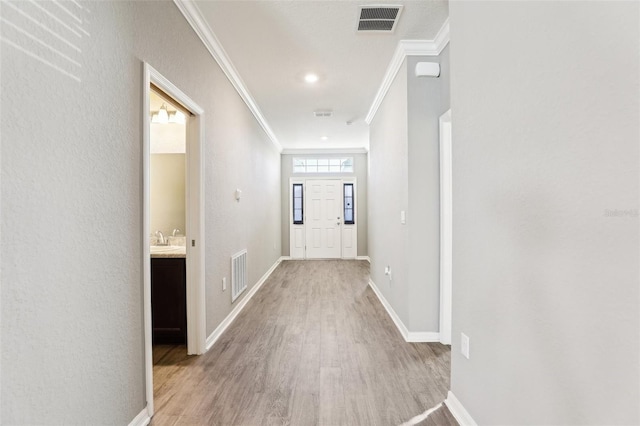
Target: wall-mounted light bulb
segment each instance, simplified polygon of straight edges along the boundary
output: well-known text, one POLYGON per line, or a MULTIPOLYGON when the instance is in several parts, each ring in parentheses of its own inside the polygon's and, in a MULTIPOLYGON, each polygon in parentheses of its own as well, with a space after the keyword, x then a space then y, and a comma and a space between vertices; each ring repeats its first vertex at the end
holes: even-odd
POLYGON ((168 124, 169 120, 169 116, 167 110, 166 104, 163 103, 158 112, 152 115, 152 123, 168 124))
POLYGON ((186 118, 184 114, 180 111, 174 111, 176 112, 171 112, 169 115, 168 122, 171 123, 181 124, 185 124, 186 120, 186 118))

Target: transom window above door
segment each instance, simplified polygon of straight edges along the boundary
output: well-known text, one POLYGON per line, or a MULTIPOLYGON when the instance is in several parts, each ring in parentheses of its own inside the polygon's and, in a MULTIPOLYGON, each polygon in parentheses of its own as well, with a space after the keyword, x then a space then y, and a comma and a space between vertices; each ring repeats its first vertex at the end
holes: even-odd
POLYGON ((353 157, 344 157, 342 158, 293 158, 293 173, 354 173, 353 157))

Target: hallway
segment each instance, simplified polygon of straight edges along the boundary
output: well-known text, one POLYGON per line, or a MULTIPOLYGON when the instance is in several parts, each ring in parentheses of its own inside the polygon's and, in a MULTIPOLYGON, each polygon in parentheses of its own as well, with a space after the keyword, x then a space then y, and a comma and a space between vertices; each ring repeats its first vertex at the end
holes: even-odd
MULTIPOLYGON (((368 285, 369 265, 366 261, 286 261, 281 264, 227 330, 207 353, 199 357, 187 357, 183 348, 159 347, 154 349, 154 391, 156 412, 151 425, 197 424, 244 425, 280 424, 299 425, 398 425, 443 401, 449 388, 450 352, 448 347, 435 343, 406 343, 368 285)), ((420 424, 457 424, 444 406, 420 424)))

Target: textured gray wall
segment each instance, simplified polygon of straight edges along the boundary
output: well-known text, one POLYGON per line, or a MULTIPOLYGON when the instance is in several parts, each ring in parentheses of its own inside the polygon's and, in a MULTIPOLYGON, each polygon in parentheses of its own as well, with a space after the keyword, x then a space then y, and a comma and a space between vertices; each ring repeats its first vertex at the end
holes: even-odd
POLYGON ((290 217, 289 210, 290 206, 289 179, 292 177, 308 177, 312 178, 333 177, 357 177, 356 210, 356 223, 358 235, 358 245, 357 256, 368 256, 368 237, 367 180, 368 158, 367 154, 300 154, 302 155, 283 154, 281 157, 281 210, 283 214, 281 218, 282 242, 282 256, 290 256, 290 228, 289 223, 290 217), (354 157, 354 168, 355 172, 352 174, 346 174, 324 173, 320 175, 313 175, 293 173, 293 157, 314 158, 327 158, 346 157, 354 157))
MULTIPOLYGON (((2 110, 1 183, 2 187, 1 268, 2 292, 1 309, 2 371, 0 424, 128 424, 145 406, 141 255, 142 247, 141 129, 142 60, 147 61, 206 110, 205 143, 207 334, 231 311, 230 292, 220 293, 220 277, 229 275, 229 256, 238 249, 248 248, 250 285, 254 283, 280 256, 280 157, 236 92, 172 2, 81 2, 87 35, 65 34, 81 51, 43 33, 14 9, 19 7, 60 31, 65 31, 27 2, 2 3, 2 17, 54 45, 81 65, 77 66, 2 23, 1 100, 2 110), (243 200, 237 204, 232 195, 236 187, 243 189, 243 200)), ((57 7, 51 3, 41 3, 44 8, 57 7)))
MULTIPOLYGON (((406 259, 408 227, 400 224, 400 210, 408 211, 408 136, 407 65, 405 60, 370 126, 369 177, 368 211, 369 217, 369 254, 371 261, 370 275, 373 281, 393 308, 405 325, 409 325, 409 289, 407 265, 406 259), (383 274, 386 266, 392 267, 392 282, 383 274)), ((407 224, 412 219, 407 212, 407 224)))
POLYGON ((439 332, 439 136, 438 119, 449 107, 449 48, 446 47, 439 57, 407 57, 371 124, 370 143, 369 242, 372 278, 410 332, 439 332), (416 78, 415 64, 422 61, 442 63, 440 78, 416 78), (386 265, 392 268, 392 282, 383 274, 386 265), (400 225, 400 210, 406 210, 406 225, 400 225))
POLYGON ((635 2, 454 2, 450 3, 453 135, 453 292, 452 390, 478 424, 640 424, 639 341, 639 142, 639 4, 635 2), (470 336, 470 360, 460 356, 460 332, 470 336))
POLYGON ((438 57, 407 57, 408 123, 408 158, 409 212, 408 223, 409 227, 408 256, 409 280, 411 284, 411 295, 409 299, 409 330, 439 332, 440 278, 439 272, 440 252, 440 220, 439 117, 449 109, 449 47, 447 46, 438 57), (415 77, 415 64, 423 61, 441 63, 441 73, 439 78, 415 77))

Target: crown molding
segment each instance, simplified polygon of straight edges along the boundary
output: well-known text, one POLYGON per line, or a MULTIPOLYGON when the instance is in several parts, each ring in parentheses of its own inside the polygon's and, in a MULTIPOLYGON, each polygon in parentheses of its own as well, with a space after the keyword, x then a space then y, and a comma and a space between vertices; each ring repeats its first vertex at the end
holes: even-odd
POLYGON ((325 155, 336 154, 364 154, 368 153, 367 148, 363 147, 358 148, 336 148, 334 149, 328 148, 312 149, 314 148, 304 149, 305 148, 297 149, 283 149, 282 155, 310 155, 321 154, 325 155))
POLYGON ((401 40, 398 44, 379 89, 364 121, 369 125, 371 123, 397 75, 404 61, 407 56, 438 56, 449 42, 449 19, 447 18, 433 40, 401 40))
POLYGON ((175 4, 218 64, 248 107, 268 137, 279 152, 282 152, 282 147, 263 115, 222 46, 208 24, 194 1, 190 0, 173 0, 175 4))
POLYGON ((449 18, 447 17, 439 31, 433 41, 438 55, 442 52, 442 50, 446 47, 450 40, 450 29, 449 18))

